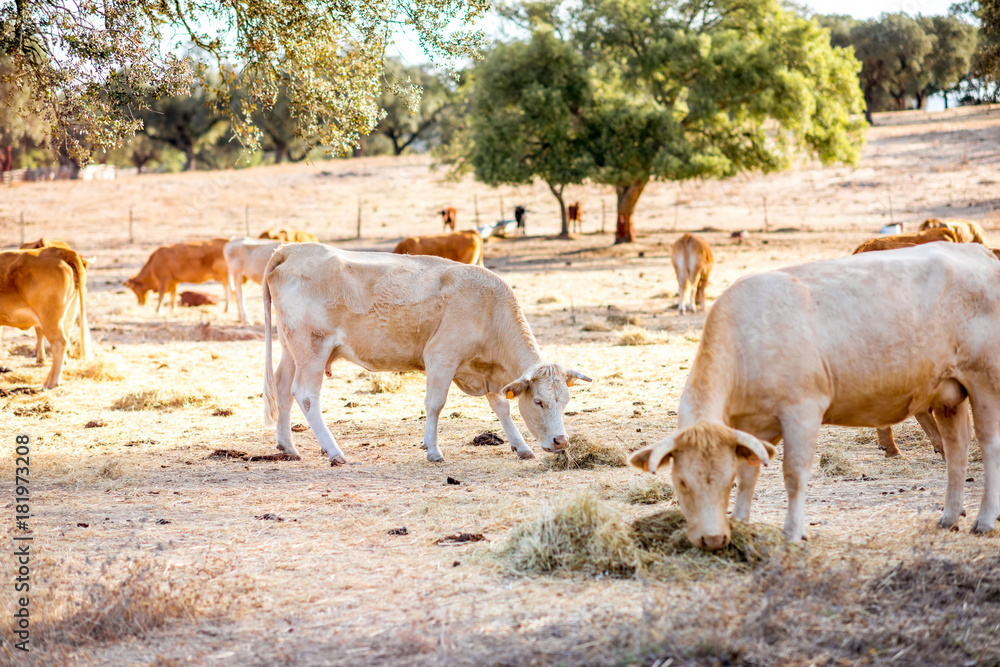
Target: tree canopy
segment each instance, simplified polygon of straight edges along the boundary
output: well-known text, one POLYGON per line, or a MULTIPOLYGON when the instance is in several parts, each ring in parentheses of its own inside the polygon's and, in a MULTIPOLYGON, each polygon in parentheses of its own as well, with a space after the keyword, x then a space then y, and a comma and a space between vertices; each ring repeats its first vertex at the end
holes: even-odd
POLYGON ((618 200, 617 242, 633 241, 632 213, 649 180, 681 180, 699 177, 726 177, 749 171, 775 171, 785 168, 797 154, 811 154, 825 162, 856 162, 863 139, 862 103, 857 84, 858 63, 849 51, 831 47, 828 34, 815 23, 783 8, 774 0, 584 0, 572 18, 549 24, 563 14, 553 3, 536 3, 527 19, 534 31, 530 42, 498 47, 472 77, 469 141, 460 148, 485 182, 525 182, 535 175, 549 183, 575 183, 585 178, 615 187, 618 200))
POLYGON ((232 132, 250 149, 258 148, 261 134, 254 122, 255 111, 272 107, 281 89, 286 90, 290 110, 305 141, 342 153, 376 126, 382 115, 377 103, 385 50, 393 38, 396 26, 412 26, 425 53, 447 65, 474 54, 484 41, 482 34, 467 27, 487 10, 488 0, 340 0, 334 3, 315 0, 269 0, 173 2, 154 0, 122 0, 112 3, 82 2, 66 3, 55 0, 0 0, 0 55, 9 58, 13 67, 4 73, 4 84, 18 88, 30 85, 36 92, 25 112, 44 119, 55 144, 65 143, 77 157, 85 157, 92 146, 114 147, 141 127, 141 119, 129 112, 137 99, 164 98, 184 94, 198 80, 230 116, 232 132), (205 77, 207 61, 220 76, 214 83, 205 77), (236 86, 243 85, 247 94, 236 101, 233 94, 236 86))

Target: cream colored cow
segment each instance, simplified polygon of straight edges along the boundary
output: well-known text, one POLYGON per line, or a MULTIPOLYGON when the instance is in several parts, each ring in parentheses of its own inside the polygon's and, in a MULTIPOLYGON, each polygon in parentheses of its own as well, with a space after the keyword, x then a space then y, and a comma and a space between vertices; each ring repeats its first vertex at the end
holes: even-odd
POLYGON ((370 371, 423 371, 426 375, 424 442, 430 462, 444 460, 438 444, 438 422, 452 381, 466 394, 486 397, 518 456, 525 459, 535 457, 511 419, 508 400, 517 397, 520 413, 544 450, 557 453, 568 445, 562 414, 570 397, 568 389, 578 379, 590 382, 584 374, 544 361, 511 287, 489 270, 433 257, 345 251, 318 244, 299 244, 280 247, 271 257, 264 275, 265 352, 264 408, 265 422, 277 421, 277 448, 298 460, 299 454, 291 441, 290 414, 294 397, 332 465, 344 464, 344 457, 323 419, 319 396, 324 374, 331 375, 331 362, 343 358, 370 371), (271 303, 283 352, 276 373, 272 370, 271 303))
POLYGON ((705 291, 714 262, 714 257, 707 241, 703 238, 686 232, 673 246, 671 256, 679 287, 679 314, 684 314, 686 308, 693 313, 699 307, 705 311, 705 291))
POLYGON ((783 531, 791 542, 805 537, 804 504, 820 425, 882 427, 929 409, 938 425, 947 462, 947 489, 940 527, 954 526, 964 512, 963 500, 970 436, 967 398, 971 405, 985 470, 983 499, 972 532, 992 531, 1000 510, 1000 262, 980 244, 931 243, 915 247, 815 262, 741 278, 722 294, 708 315, 697 354, 679 403, 677 432, 633 454, 631 464, 654 472, 666 460, 673 460, 672 476, 692 544, 713 550, 727 545, 731 534, 726 512, 734 478, 740 478, 733 518, 746 521, 759 471, 776 453, 773 445, 784 439, 784 481, 790 503, 783 531))
POLYGON ((250 324, 246 311, 243 293, 243 285, 249 280, 261 284, 263 280, 263 274, 269 260, 274 251, 281 245, 281 241, 243 238, 234 238, 225 244, 223 252, 227 267, 230 284, 230 292, 235 295, 241 321, 250 324))

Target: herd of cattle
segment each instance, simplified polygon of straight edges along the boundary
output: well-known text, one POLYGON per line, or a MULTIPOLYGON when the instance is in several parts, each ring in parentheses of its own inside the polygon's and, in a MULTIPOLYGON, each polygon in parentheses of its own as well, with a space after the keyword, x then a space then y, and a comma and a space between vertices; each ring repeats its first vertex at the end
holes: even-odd
MULTIPOLYGON (((940 526, 952 527, 961 517, 971 428, 975 426, 985 470, 984 493, 972 532, 992 532, 1000 511, 1000 251, 986 249, 982 227, 973 221, 929 219, 915 233, 880 237, 863 243, 853 255, 742 277, 720 295, 706 318, 698 350, 680 400, 677 432, 632 454, 631 464, 654 473, 668 459, 690 542, 705 549, 723 548, 731 539, 727 510, 733 482, 739 480, 733 519, 747 521, 758 473, 776 456, 775 445, 784 440, 784 480, 790 504, 783 532, 791 542, 805 538, 804 502, 819 428, 824 424, 877 427, 887 456, 898 455, 889 426, 915 415, 947 464, 947 492, 940 526)), ((143 305, 150 290, 158 292, 157 311, 169 292, 173 309, 178 284, 217 280, 225 286, 226 309, 234 292, 241 320, 249 324, 242 289, 248 279, 263 286, 265 347, 264 416, 276 426, 277 448, 294 460, 301 458, 291 439, 291 406, 297 403, 333 467, 346 461, 322 415, 319 391, 335 360, 345 359, 370 371, 422 371, 426 376, 424 445, 430 462, 444 460, 438 444, 438 421, 452 383, 471 396, 485 396, 520 459, 535 457, 511 418, 509 401, 517 399, 520 414, 544 451, 561 452, 569 443, 562 419, 570 388, 586 374, 545 361, 510 285, 483 265, 483 240, 476 230, 402 240, 392 253, 345 251, 321 244, 309 233, 280 229, 249 238, 185 242, 157 248, 137 274, 125 282, 143 305), (272 360, 272 309, 283 354, 275 371, 272 360)), ((0 325, 36 329, 38 362, 44 360, 43 338, 49 341, 54 359, 44 387, 58 385, 70 322, 78 310, 82 357, 87 355, 86 260, 63 243, 43 240, 0 255, 0 325)), ((710 245, 700 236, 685 233, 670 253, 679 286, 679 311, 705 309, 705 291, 714 260, 710 245)), ((454 209, 444 209, 444 221, 454 226, 454 209)))

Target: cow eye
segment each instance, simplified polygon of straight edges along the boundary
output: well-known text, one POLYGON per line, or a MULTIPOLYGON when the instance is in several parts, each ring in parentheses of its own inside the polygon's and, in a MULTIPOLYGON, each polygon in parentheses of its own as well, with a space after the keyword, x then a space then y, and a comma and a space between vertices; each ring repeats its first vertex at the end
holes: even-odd
POLYGON ((539 399, 535 399, 534 402, 536 406, 543 407, 543 402, 539 399))

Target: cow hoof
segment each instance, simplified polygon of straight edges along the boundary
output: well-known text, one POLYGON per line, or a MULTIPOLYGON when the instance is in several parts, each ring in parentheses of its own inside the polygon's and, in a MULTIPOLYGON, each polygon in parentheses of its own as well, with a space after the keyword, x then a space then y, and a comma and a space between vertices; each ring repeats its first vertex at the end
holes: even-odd
POLYGON ((897 458, 901 457, 901 453, 899 451, 893 452, 887 450, 885 453, 885 458, 897 458))
POLYGON ((993 532, 995 527, 995 521, 988 522, 977 519, 973 525, 970 532, 973 534, 981 534, 993 532))
POLYGON ((444 462, 444 457, 440 454, 430 454, 430 452, 427 456, 427 460, 431 462, 444 462))
POLYGON ((346 459, 342 456, 337 456, 330 460, 330 467, 336 467, 346 465, 346 459))
POLYGON ((519 458, 523 460, 527 460, 537 458, 532 450, 528 450, 524 452, 517 452, 519 458))
POLYGON ((957 517, 953 518, 943 515, 938 522, 938 526, 943 529, 950 530, 958 530, 957 525, 958 521, 957 517))

